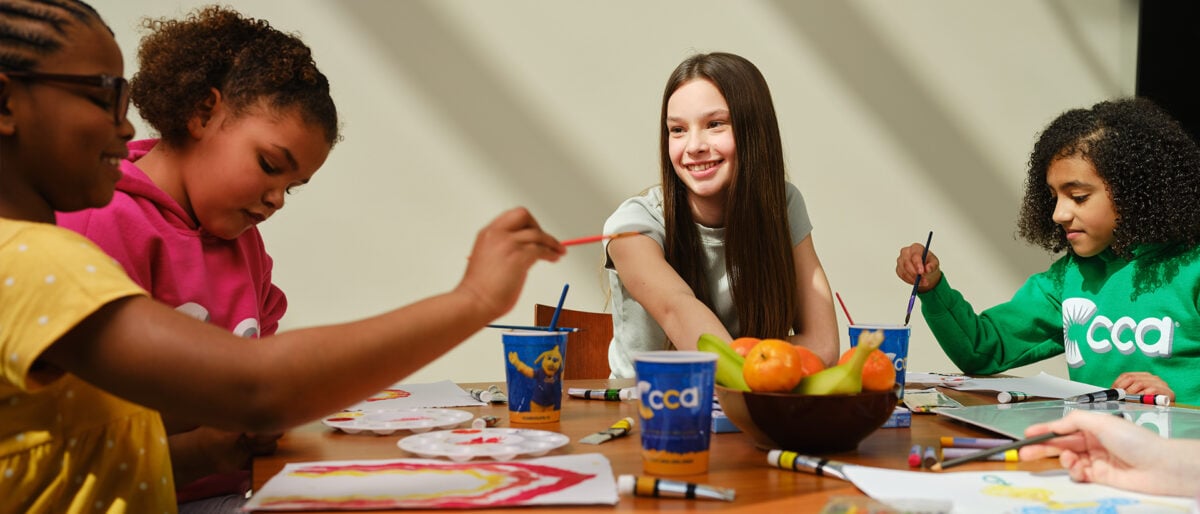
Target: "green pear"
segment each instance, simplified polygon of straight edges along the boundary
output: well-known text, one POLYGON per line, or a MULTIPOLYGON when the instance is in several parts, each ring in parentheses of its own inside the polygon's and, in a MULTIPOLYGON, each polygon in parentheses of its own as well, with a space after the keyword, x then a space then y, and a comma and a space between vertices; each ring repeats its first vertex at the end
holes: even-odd
POLYGON ((718 356, 716 366, 715 382, 719 385, 732 389, 743 391, 750 391, 743 377, 743 370, 744 358, 740 355, 726 342, 714 335, 705 333, 701 335, 697 342, 697 350, 714 353, 718 356))
POLYGON ((873 332, 864 331, 860 333, 858 343, 850 359, 846 362, 823 370, 803 378, 792 391, 799 394, 812 395, 854 394, 862 392, 862 372, 867 359, 871 352, 879 348, 883 341, 883 333, 880 329, 873 332))

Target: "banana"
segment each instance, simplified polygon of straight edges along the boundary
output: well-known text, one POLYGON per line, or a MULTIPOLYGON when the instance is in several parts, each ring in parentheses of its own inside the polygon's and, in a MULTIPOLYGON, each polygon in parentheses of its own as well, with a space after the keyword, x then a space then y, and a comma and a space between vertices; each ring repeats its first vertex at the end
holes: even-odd
POLYGON ((854 394, 862 392, 862 371, 869 354, 880 346, 883 341, 883 333, 880 329, 873 332, 864 331, 860 333, 858 343, 852 357, 846 363, 834 366, 803 378, 793 391, 800 394, 813 395, 854 394))
POLYGON ((717 357, 715 380, 718 385, 732 389, 744 391, 750 391, 743 377, 742 369, 744 360, 728 343, 713 335, 705 333, 701 335, 697 342, 697 348, 701 351, 715 353, 717 357))

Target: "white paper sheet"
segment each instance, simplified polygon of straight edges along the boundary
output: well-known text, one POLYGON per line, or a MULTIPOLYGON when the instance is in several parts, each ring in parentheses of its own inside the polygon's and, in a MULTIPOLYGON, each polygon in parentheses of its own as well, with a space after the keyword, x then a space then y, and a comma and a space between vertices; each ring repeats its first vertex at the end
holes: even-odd
POLYGON ((907 499, 944 500, 953 503, 953 514, 1038 513, 1068 512, 1075 514, 1191 513, 1196 501, 1189 498, 1138 494, 1101 485, 1072 482, 1064 470, 1039 473, 1011 471, 979 472, 944 472, 938 473, 895 470, 860 466, 846 466, 843 470, 856 487, 872 498, 885 502, 889 499, 907 499))
POLYGON ((450 380, 424 384, 407 384, 397 383, 363 401, 348 407, 343 410, 361 410, 382 409, 399 410, 403 409, 445 407, 476 406, 488 405, 471 397, 469 393, 450 380))
POLYGON ((1099 391, 1106 388, 1060 378, 1043 372, 1033 377, 985 378, 976 378, 930 373, 910 373, 905 376, 908 383, 931 383, 958 390, 972 390, 1021 392, 1031 396, 1062 399, 1078 395, 1099 391))

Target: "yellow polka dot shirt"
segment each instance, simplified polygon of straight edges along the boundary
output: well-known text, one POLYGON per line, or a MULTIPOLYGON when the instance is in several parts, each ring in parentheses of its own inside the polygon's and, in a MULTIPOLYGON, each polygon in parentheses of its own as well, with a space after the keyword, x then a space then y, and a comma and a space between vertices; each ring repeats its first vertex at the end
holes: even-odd
POLYGON ((53 225, 0 219, 0 423, 0 511, 38 513, 147 513, 176 512, 176 506, 166 436, 158 413, 114 397, 72 375, 34 364, 43 352, 69 330, 103 306, 119 298, 145 294, 112 259, 83 237, 53 225))

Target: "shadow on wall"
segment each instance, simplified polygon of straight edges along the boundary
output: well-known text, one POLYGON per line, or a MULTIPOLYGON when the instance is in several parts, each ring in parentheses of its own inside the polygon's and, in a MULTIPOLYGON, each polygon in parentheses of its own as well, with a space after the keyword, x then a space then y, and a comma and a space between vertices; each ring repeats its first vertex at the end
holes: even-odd
MULTIPOLYGON (((897 143, 897 147, 905 149, 939 194, 955 206, 955 212, 974 227, 1013 275, 1022 277, 1045 268, 1046 256, 1042 250, 1023 244, 1012 244, 1016 236, 1015 220, 1021 203, 1021 195, 1006 194, 1008 187, 996 178, 1025 170, 988 169, 990 161, 984 151, 963 135, 967 133, 940 104, 874 31, 872 26, 851 2, 797 2, 774 0, 774 8, 796 33, 807 41, 849 93, 872 114, 897 143)), ((1104 74, 1097 58, 1088 51, 1077 28, 1073 27, 1067 14, 1050 4, 1066 33, 1098 80, 1116 95, 1120 90, 1116 79, 1104 74)), ((1033 140, 1034 134, 1013 136, 1033 140)), ((1046 113, 1047 120, 1059 113, 1046 113)))
MULTIPOLYGON (((774 7, 801 38, 807 41, 852 97, 856 97, 928 176, 929 181, 956 209, 956 214, 973 226, 1014 276, 1025 276, 1045 267, 1046 255, 1040 249, 1013 243, 1020 196, 1006 193, 1007 186, 996 178, 1021 171, 988 169, 989 158, 964 132, 880 37, 873 33, 871 25, 854 4, 837 2, 796 2, 773 0, 774 7)), ((583 173, 590 165, 573 158, 556 142, 556 132, 521 108, 520 96, 505 88, 508 82, 493 72, 483 58, 456 34, 456 27, 425 2, 387 2, 387 16, 380 16, 379 0, 348 2, 341 8, 389 53, 392 65, 424 92, 431 108, 441 111, 447 121, 518 189, 538 191, 604 191, 604 185, 595 181, 604 173, 583 173), (395 20, 404 20, 399 30, 395 20)), ((600 195, 544 195, 529 200, 536 213, 551 213, 564 226, 594 226, 615 208, 600 195)), ((1101 82, 1120 94, 1115 78, 1106 76, 1066 14, 1057 9, 1054 14, 1101 82)), ((1033 134, 1013 136, 1033 139, 1033 134)))
POLYGON ((522 108, 519 95, 512 93, 503 77, 492 72, 489 64, 456 34, 457 28, 423 1, 397 2, 375 0, 348 2, 340 6, 366 33, 380 42, 379 47, 389 52, 392 62, 385 64, 401 71, 409 81, 422 91, 432 109, 439 111, 460 137, 467 141, 519 191, 577 191, 585 194, 538 194, 528 200, 530 210, 543 219, 553 219, 560 227, 595 227, 596 231, 616 206, 600 195, 586 193, 605 189, 592 178, 605 174, 586 172, 588 164, 572 158, 557 141, 557 133, 522 108))

